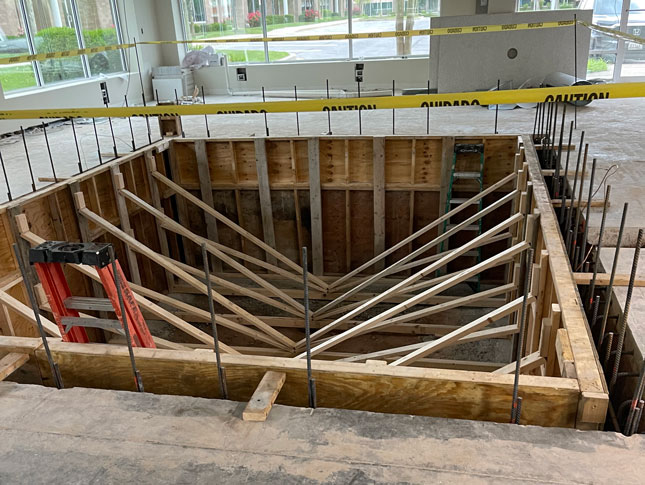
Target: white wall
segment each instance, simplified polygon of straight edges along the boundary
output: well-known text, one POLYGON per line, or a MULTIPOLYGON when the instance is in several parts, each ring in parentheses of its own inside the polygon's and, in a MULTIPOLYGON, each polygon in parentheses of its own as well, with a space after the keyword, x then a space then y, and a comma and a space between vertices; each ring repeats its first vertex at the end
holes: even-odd
MULTIPOLYGON (((440 6, 440 13, 441 17, 448 16, 469 15, 473 15, 477 13, 477 4, 482 0, 442 0, 440 6)), ((515 11, 516 4, 516 0, 488 0, 487 13, 510 13, 515 11)))
MULTIPOLYGON (((357 85, 354 79, 354 69, 357 62, 364 63, 364 81, 361 85, 361 90, 382 89, 391 89, 393 79, 397 89, 426 87, 428 80, 428 58, 414 58, 410 59, 343 61, 256 64, 245 66, 229 66, 229 76, 230 88, 233 93, 258 92, 263 86, 268 90, 282 90, 292 93, 295 85, 302 91, 325 90, 327 78, 331 89, 356 90, 357 85), (236 67, 246 67, 248 80, 244 83, 236 80, 236 67)), ((226 94, 226 67, 210 67, 195 71, 195 82, 198 87, 204 86, 206 94, 226 94)))
MULTIPOLYGON (((525 30, 479 34, 435 37, 430 43, 430 71, 431 85, 437 88, 439 92, 457 92, 489 89, 496 85, 497 80, 513 82, 514 87, 518 87, 528 79, 543 79, 547 74, 558 71, 574 75, 574 31, 572 26, 548 29, 525 30), (515 59, 509 59, 507 53, 510 48, 517 48, 518 54, 515 59)), ((575 12, 580 20, 592 22, 592 10, 545 11, 431 18, 431 28, 477 25, 493 25, 517 23, 547 22, 561 20, 572 20, 575 12)), ((590 30, 578 26, 578 72, 580 77, 585 77, 590 39, 590 30)))

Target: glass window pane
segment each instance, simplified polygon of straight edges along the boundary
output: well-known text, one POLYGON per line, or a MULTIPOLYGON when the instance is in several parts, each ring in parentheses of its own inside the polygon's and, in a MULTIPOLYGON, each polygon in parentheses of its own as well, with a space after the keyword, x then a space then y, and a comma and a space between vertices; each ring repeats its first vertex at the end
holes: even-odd
MULTIPOLYGON (((371 2, 365 1, 361 2, 353 1, 353 33, 396 31, 427 29, 430 24, 430 17, 438 15, 439 3, 431 0, 388 0, 371 2)), ((353 42, 354 58, 387 57, 397 57, 423 55, 429 55, 429 37, 424 36, 376 39, 360 39, 353 42)))
MULTIPOLYGON (((29 50, 19 5, 17 0, 2 0, 0 4, 2 15, 0 15, 0 57, 4 58, 30 54, 29 50)), ((0 67, 0 81, 4 92, 32 87, 36 85, 36 80, 31 62, 15 64, 4 67, 0 67)))
POLYGON ((214 50, 227 55, 230 63, 265 62, 264 46, 262 42, 232 43, 219 43, 215 44, 199 43, 200 39, 247 37, 262 37, 261 17, 259 0, 180 0, 184 22, 184 30, 187 39, 197 41, 188 45, 188 49, 200 49, 208 45, 212 46, 214 50))
MULTIPOLYGON (((623 64, 621 70, 621 77, 645 77, 645 45, 635 42, 625 42, 625 51, 623 64)), ((645 38, 645 0, 632 0, 630 4, 630 11, 628 12, 627 33, 638 37, 645 38)))
MULTIPOLYGON (((119 43, 111 0, 77 0, 78 11, 85 47, 100 47, 119 43)), ((88 55, 88 59, 91 75, 119 72, 124 70, 121 51, 107 51, 99 53, 88 55)))
MULTIPOLYGON (((25 0, 27 17, 34 40, 35 53, 46 53, 78 49, 79 45, 77 39, 71 2, 70 0, 25 0)), ((39 62, 40 67, 45 84, 49 84, 69 80, 85 77, 80 56, 71 57, 57 58, 39 62)))
MULTIPOLYGON (((348 33, 346 0, 267 0, 267 28, 269 37, 343 34, 348 33)), ((270 58, 272 62, 299 60, 347 59, 349 55, 349 40, 332 40, 329 41, 271 42, 269 46, 270 58)))

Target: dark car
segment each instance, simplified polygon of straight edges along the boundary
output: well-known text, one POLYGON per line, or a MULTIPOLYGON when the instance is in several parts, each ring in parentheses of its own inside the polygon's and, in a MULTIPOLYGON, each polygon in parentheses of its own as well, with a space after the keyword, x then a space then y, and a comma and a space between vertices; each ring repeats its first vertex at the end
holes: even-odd
MULTIPOLYGON (((621 12, 623 0, 584 0, 578 6, 582 9, 594 9, 593 23, 611 29, 618 30, 620 25, 621 12)), ((614 56, 617 46, 617 39, 592 30, 591 39, 591 55, 595 57, 601 57, 614 63, 614 56)), ((630 10, 628 20, 627 32, 635 36, 645 38, 645 0, 631 0, 630 10)), ((624 62, 636 62, 645 61, 645 45, 626 41, 624 62)))

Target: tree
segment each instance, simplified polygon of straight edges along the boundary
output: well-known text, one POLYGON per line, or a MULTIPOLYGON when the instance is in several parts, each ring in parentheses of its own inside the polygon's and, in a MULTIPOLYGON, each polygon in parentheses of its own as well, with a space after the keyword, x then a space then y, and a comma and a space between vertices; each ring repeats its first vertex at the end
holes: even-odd
MULTIPOLYGON (((407 15, 406 12, 406 0, 393 0, 395 13, 396 16, 395 21, 396 31, 412 30, 414 27, 414 14, 416 10, 418 0, 407 0, 407 15)), ((410 55, 412 44, 412 37, 396 37, 397 55, 403 56, 410 55)))

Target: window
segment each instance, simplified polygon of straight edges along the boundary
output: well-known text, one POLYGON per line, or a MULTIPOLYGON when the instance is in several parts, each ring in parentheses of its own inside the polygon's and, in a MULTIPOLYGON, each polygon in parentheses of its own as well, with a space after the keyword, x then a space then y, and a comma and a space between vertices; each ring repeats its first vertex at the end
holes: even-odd
MULTIPOLYGON (((38 54, 117 44, 121 42, 117 24, 117 15, 114 0, 0 0, 0 9, 3 13, 0 23, 0 56, 5 57, 23 54, 38 54)), ((5 92, 90 77, 95 75, 122 72, 124 68, 123 54, 119 51, 109 51, 88 55, 51 59, 14 65, 0 69, 0 81, 5 92)))
MULTIPOLYGON (((429 17, 438 15, 440 0, 265 0, 263 5, 261 0, 177 0, 180 2, 186 39, 195 41, 190 48, 202 48, 205 44, 200 44, 198 40, 208 38, 224 38, 243 35, 247 37, 261 37, 265 27, 268 37, 306 35, 355 33, 428 28, 429 17), (198 8, 206 11, 206 19, 202 22, 196 13, 198 8)), ((428 36, 400 39, 342 40, 271 42, 260 42, 211 44, 217 51, 227 54, 230 62, 279 62, 305 60, 319 60, 428 55, 429 49, 428 36)))

